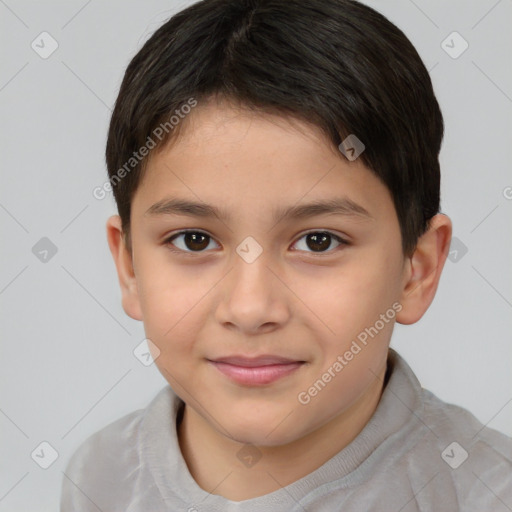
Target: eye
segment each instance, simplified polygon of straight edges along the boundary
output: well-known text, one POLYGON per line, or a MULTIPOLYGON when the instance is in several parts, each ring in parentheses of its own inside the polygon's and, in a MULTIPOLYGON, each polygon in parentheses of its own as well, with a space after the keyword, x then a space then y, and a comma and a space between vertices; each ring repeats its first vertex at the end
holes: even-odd
MULTIPOLYGON (((210 244, 215 243, 211 236, 201 231, 190 230, 178 232, 167 239, 163 242, 167 245, 172 245, 171 249, 178 252, 193 253, 201 253, 213 248, 210 244)), ((316 231, 307 233, 300 238, 294 245, 299 246, 297 249, 306 252, 319 253, 333 252, 332 248, 328 251, 331 246, 333 241, 337 244, 334 248, 344 245, 348 245, 348 242, 337 235, 326 231, 316 231), (303 238, 306 243, 302 242, 302 247, 300 247, 303 238)))
POLYGON ((348 245, 348 242, 340 237, 332 233, 324 231, 308 232, 300 238, 294 245, 300 245, 301 240, 305 239, 305 243, 303 242, 301 247, 297 250, 306 250, 306 252, 320 253, 329 252, 334 252, 332 251, 326 251, 331 245, 332 241, 335 241, 338 245, 334 248, 344 245, 348 245), (307 251, 308 248, 313 251, 307 251))
POLYGON ((165 243, 167 245, 171 244, 179 250, 190 253, 199 253, 204 252, 205 249, 210 248, 210 243, 214 241, 210 236, 205 233, 198 231, 194 231, 182 231, 173 235, 166 240, 165 243))

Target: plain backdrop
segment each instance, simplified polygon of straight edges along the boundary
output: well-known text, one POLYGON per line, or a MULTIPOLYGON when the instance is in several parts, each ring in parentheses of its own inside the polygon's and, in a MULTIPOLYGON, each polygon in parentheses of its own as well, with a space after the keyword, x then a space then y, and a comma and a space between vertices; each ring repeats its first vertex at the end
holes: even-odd
MULTIPOLYGON (((192 2, 164 0, 55 1, 1 0, 0 5, 1 62, 0 73, 1 164, 0 210, 2 261, 0 268, 0 305, 2 329, 0 368, 0 512, 58 510, 62 472, 72 453, 87 436, 129 412, 145 406, 166 383, 154 365, 145 366, 132 353, 144 338, 143 326, 127 317, 122 310, 117 278, 105 237, 105 220, 116 211, 112 196, 97 201, 91 192, 106 181, 104 154, 109 117, 126 67, 139 48, 168 17, 192 2), (59 47, 45 59, 41 55, 55 44, 59 47), (46 469, 40 467, 58 458, 46 469)), ((510 221, 512 216, 512 69, 511 0, 375 0, 367 2, 400 27, 413 42, 430 72, 445 119, 446 131, 442 152, 442 211, 453 219, 455 241, 433 305, 417 325, 396 327, 392 344, 412 367, 422 384, 444 400, 468 408, 481 422, 512 436, 512 250, 510 221)))

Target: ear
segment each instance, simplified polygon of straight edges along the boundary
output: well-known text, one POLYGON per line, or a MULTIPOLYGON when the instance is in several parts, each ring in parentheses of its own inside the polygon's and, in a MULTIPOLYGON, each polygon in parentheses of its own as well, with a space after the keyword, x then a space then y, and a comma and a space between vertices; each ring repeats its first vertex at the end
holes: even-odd
POLYGON ((406 260, 404 271, 404 284, 400 302, 403 309, 396 315, 397 322, 404 324, 411 324, 417 322, 424 314, 430 305, 435 295, 441 275, 449 250, 452 232, 452 225, 449 217, 443 214, 437 214, 430 221, 428 230, 420 237, 413 255, 406 260))
POLYGON ((125 237, 122 230, 121 218, 117 215, 109 218, 106 225, 107 237, 108 242, 116 267, 122 295, 122 306, 127 315, 136 320, 143 320, 138 293, 137 285, 134 270, 132 256, 126 245, 125 237))

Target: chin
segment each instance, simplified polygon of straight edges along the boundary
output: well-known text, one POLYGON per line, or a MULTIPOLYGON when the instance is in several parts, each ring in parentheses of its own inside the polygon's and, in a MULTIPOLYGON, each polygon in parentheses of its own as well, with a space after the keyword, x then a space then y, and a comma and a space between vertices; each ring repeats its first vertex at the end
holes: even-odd
POLYGON ((275 447, 282 446, 294 441, 299 438, 289 433, 289 432, 284 435, 273 436, 269 434, 268 430, 260 430, 256 429, 248 431, 247 429, 238 432, 232 437, 235 441, 245 445, 247 444, 262 447, 275 447))
MULTIPOLYGON (((225 429, 224 433, 228 432, 235 441, 245 444, 250 444, 258 446, 266 446, 270 447, 283 445, 291 442, 302 436, 298 431, 290 429, 290 423, 285 419, 289 411, 285 414, 281 413, 278 416, 274 413, 269 415, 252 413, 231 418, 227 421, 223 422, 225 429)), ((300 422, 301 429, 304 429, 304 423, 300 422)), ((295 420, 295 426, 299 426, 295 420)))

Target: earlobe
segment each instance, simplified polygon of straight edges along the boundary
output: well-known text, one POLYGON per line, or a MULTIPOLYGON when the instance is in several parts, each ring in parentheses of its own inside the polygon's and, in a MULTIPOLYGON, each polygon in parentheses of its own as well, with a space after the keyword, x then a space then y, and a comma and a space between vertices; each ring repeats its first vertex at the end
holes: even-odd
POLYGON ((143 318, 139 299, 136 279, 133 264, 132 256, 125 243, 125 238, 123 233, 121 219, 118 215, 114 215, 107 220, 106 228, 109 247, 113 257, 117 272, 122 295, 122 306, 127 315, 136 320, 142 320, 143 318))
POLYGON ((397 322, 404 324, 411 324, 417 322, 424 314, 430 305, 435 295, 443 268, 447 257, 451 240, 452 226, 450 218, 443 214, 437 214, 430 221, 428 230, 419 238, 416 248, 412 256, 408 258, 404 284, 401 298, 402 310, 397 315, 397 322))

